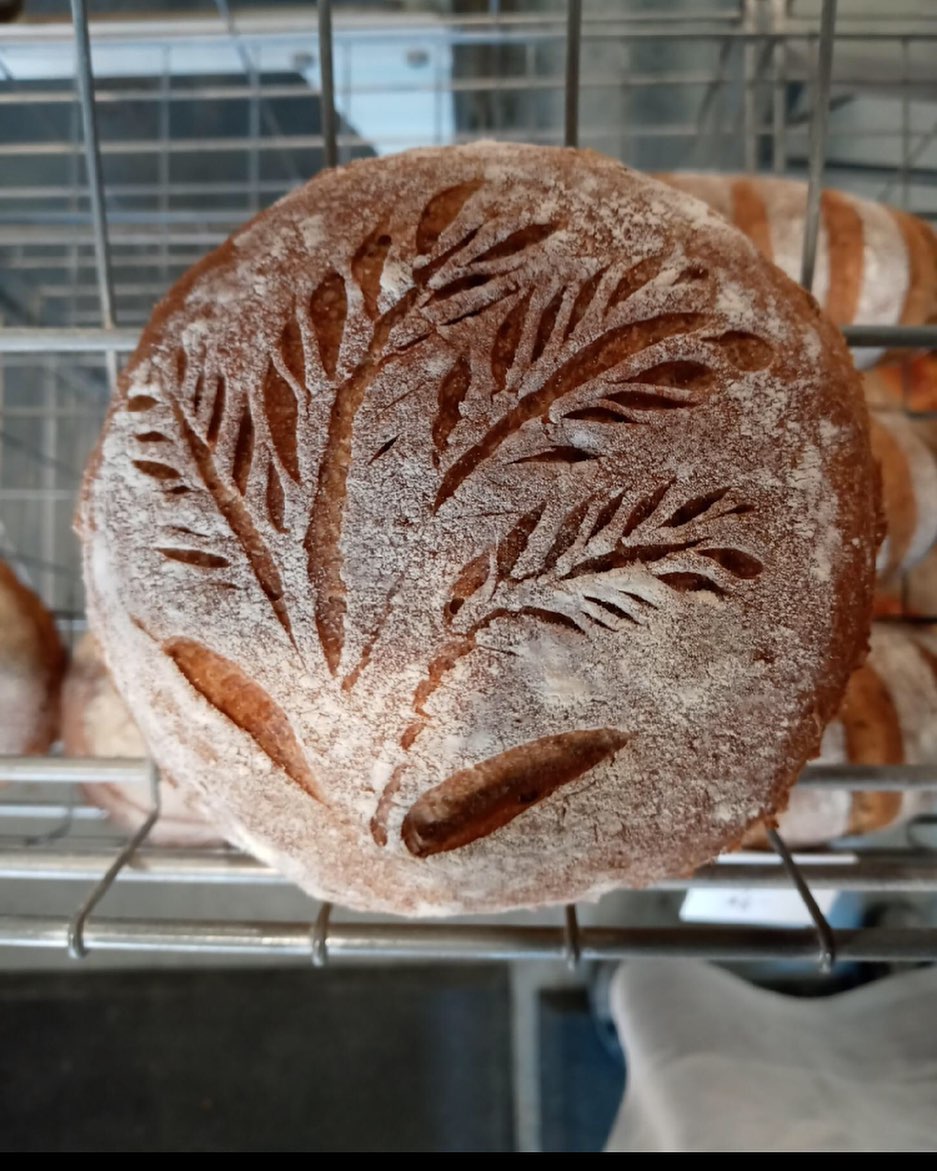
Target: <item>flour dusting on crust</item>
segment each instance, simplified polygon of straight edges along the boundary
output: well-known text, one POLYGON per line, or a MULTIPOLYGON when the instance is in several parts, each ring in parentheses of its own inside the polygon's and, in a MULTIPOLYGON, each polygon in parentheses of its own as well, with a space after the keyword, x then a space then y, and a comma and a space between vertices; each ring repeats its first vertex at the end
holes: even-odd
POLYGON ((812 752, 865 645, 875 543, 875 499, 864 406, 845 348, 811 301, 703 204, 592 153, 490 144, 414 152, 328 172, 280 202, 185 276, 158 309, 123 382, 86 481, 80 517, 92 619, 113 670, 162 766, 196 785, 218 824, 317 895, 351 906, 419 914, 490 910, 570 900, 688 870, 739 841, 747 825, 776 806, 812 752))

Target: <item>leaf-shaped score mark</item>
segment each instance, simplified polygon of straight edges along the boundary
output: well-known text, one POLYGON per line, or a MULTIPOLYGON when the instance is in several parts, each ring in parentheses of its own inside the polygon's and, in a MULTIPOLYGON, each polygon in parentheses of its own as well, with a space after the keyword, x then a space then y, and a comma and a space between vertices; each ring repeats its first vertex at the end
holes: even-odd
POLYGON ((485 435, 457 459, 444 474, 434 505, 437 512, 479 466, 494 457, 503 444, 530 422, 547 418, 556 403, 570 398, 562 417, 599 423, 647 421, 653 412, 693 408, 705 400, 720 380, 716 370, 703 360, 668 359, 643 372, 616 379, 614 371, 646 350, 666 342, 676 347, 687 335, 694 335, 694 343, 731 368, 722 377, 761 370, 772 363, 776 353, 768 343, 752 334, 733 330, 719 335, 703 335, 703 330, 712 324, 703 312, 667 313, 611 328, 569 356, 539 388, 525 395, 492 424, 485 435), (630 389, 611 389, 622 384, 630 389))
POLYGON ((272 463, 268 466, 265 498, 267 514, 275 529, 281 533, 286 532, 285 515, 285 497, 279 475, 272 463))
POLYGON ((491 368, 496 393, 505 390, 510 372, 519 346, 533 290, 529 290, 510 309, 496 332, 491 355, 491 368))
POLYGON ((378 228, 367 237, 353 257, 351 264, 352 274, 361 291, 367 315, 372 319, 378 317, 378 304, 381 291, 381 280, 386 261, 392 242, 390 235, 378 228))
POLYGON ((440 485, 434 505, 437 511, 479 465, 492 457, 504 442, 530 421, 544 418, 555 402, 584 384, 591 383, 642 350, 665 340, 698 330, 706 323, 705 317, 697 313, 663 315, 652 320, 626 324, 607 331, 594 341, 578 350, 564 362, 540 388, 524 396, 491 427, 483 438, 469 449, 449 468, 440 485))
POLYGON ((204 569, 219 569, 229 567, 230 563, 225 557, 201 550, 171 546, 156 547, 156 551, 170 560, 204 569))
POLYGON ((543 531, 546 501, 523 515, 498 543, 470 560, 456 577, 443 610, 443 620, 451 636, 431 662, 413 694, 412 705, 417 718, 405 731, 401 747, 410 748, 425 725, 428 701, 458 661, 478 648, 478 636, 495 622, 528 619, 587 637, 592 631, 618 631, 645 624, 664 603, 667 594, 706 592, 721 599, 732 581, 750 581, 761 575, 763 564, 753 553, 715 542, 714 524, 750 513, 751 505, 732 501, 728 487, 679 504, 667 503, 675 482, 667 481, 631 503, 624 489, 603 499, 587 497, 572 506, 550 532, 543 531))
POLYGON ((513 748, 456 773, 422 795, 409 810, 403 822, 402 837, 407 850, 419 859, 454 850, 494 833, 533 806, 611 758, 627 744, 630 736, 612 727, 567 732, 535 740, 513 748))
MULTIPOLYGON (((262 388, 264 410, 273 447, 284 471, 296 484, 301 480, 298 458, 298 439, 299 411, 296 390, 282 374, 274 361, 270 359, 262 388)), ((279 358, 297 386, 305 390, 305 363, 301 335, 296 319, 291 317, 282 331, 278 347, 279 358)))
MULTIPOLYGON (((513 569, 480 583, 485 609, 532 614, 537 612, 552 613, 585 631, 589 623, 608 629, 621 629, 623 624, 644 622, 645 611, 657 609, 661 601, 648 587, 648 577, 677 592, 705 591, 721 597, 727 590, 707 567, 714 563, 729 577, 742 581, 754 580, 763 571, 763 563, 750 552, 728 546, 711 545, 703 525, 750 511, 750 505, 727 503, 728 487, 684 503, 662 521, 655 520, 674 484, 667 481, 626 509, 622 492, 601 503, 597 515, 593 512, 595 501, 588 499, 570 509, 536 567, 519 576, 513 569), (683 532, 672 533, 675 520, 683 532)), ((515 566, 534 537, 535 528, 525 535, 525 548, 514 557, 515 566)))
POLYGON ((158 405, 158 400, 150 395, 140 394, 129 396, 126 405, 126 410, 132 413, 137 413, 149 410, 158 405))
POLYGON ((482 180, 475 180, 445 189, 431 198, 424 208, 417 228, 415 242, 417 255, 426 255, 432 250, 447 227, 454 222, 471 196, 482 187, 482 180))
POLYGON ((432 437, 436 462, 448 445, 450 435, 460 420, 461 408, 471 383, 471 371, 468 359, 459 356, 441 381, 437 396, 437 410, 432 429, 432 437))
POLYGON ((179 479, 180 475, 177 469, 167 464, 157 461, 142 459, 132 460, 135 468, 144 475, 157 480, 166 481, 179 479))
POLYGON ((250 678, 234 663, 193 640, 177 639, 164 644, 162 649, 175 664, 191 687, 209 704, 255 742, 259 749, 309 795, 319 801, 324 799, 309 769, 302 749, 284 712, 258 684, 250 678))
MULTIPOLYGON (((196 486, 205 491, 229 529, 286 635, 293 641, 292 628, 278 567, 244 500, 254 462, 255 436, 248 397, 229 392, 221 374, 209 379, 203 371, 186 371, 185 355, 180 351, 175 366, 184 381, 163 405, 150 395, 130 396, 125 408, 136 415, 163 407, 170 418, 161 419, 159 434, 164 437, 157 450, 175 461, 171 464, 144 458, 132 461, 138 472, 165 483, 168 496, 191 494, 196 486), (239 407, 240 412, 231 437, 230 413, 239 407), (175 463, 186 469, 186 483, 177 482, 183 478, 175 463), (212 393, 203 410, 201 400, 208 390, 212 393)), ((181 550, 169 545, 160 550, 167 558, 202 569, 222 568, 212 562, 219 556, 209 550, 181 550)), ((137 432, 137 440, 145 450, 153 441, 151 432, 137 432)), ((277 492, 268 485, 268 502, 277 492)))
POLYGON ((322 366, 328 378, 334 378, 337 370, 344 333, 348 308, 345 284, 341 275, 333 270, 328 273, 311 295, 309 307, 309 319, 317 341, 322 366))
POLYGON ((248 400, 245 400, 244 410, 240 422, 232 459, 232 476, 238 491, 242 497, 246 494, 250 477, 254 452, 254 428, 248 400))
POLYGON ((552 298, 540 316, 531 352, 531 362, 536 363, 542 356, 553 335, 566 292, 566 288, 561 288, 552 298))
POLYGON ((295 483, 300 481, 297 445, 298 410, 294 390, 271 362, 268 368, 263 387, 264 408, 273 447, 285 472, 295 483))
POLYGON ((741 550, 730 548, 707 548, 699 550, 699 554, 714 561, 735 577, 744 580, 750 580, 758 576, 763 568, 763 564, 755 557, 741 550))

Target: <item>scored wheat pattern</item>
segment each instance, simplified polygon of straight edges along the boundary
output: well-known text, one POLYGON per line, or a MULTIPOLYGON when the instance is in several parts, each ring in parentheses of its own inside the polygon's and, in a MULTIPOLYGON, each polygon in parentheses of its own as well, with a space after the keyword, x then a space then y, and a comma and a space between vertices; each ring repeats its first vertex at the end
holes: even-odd
POLYGON ((623 490, 603 500, 587 497, 566 513, 542 556, 522 573, 517 568, 528 549, 540 546, 534 538, 546 510, 545 502, 523 516, 501 541, 469 562, 454 581, 443 617, 451 636, 430 665, 413 695, 413 708, 418 718, 403 735, 408 748, 424 726, 426 702, 458 660, 476 648, 478 635, 498 619, 522 617, 564 628, 584 637, 593 629, 616 632, 644 624, 662 602, 665 591, 706 592, 721 598, 733 580, 751 580, 760 574, 764 566, 756 556, 733 545, 721 544, 718 521, 730 521, 751 511, 751 505, 736 500, 728 487, 664 508, 675 486, 670 480, 628 507, 623 490))
MULTIPOLYGON (((378 656, 381 632, 401 582, 389 582, 383 607, 354 659, 346 653, 349 623, 343 540, 357 419, 376 381, 396 362, 418 363, 420 346, 441 343, 447 358, 431 386, 425 424, 433 494, 426 502, 427 524, 482 470, 493 464, 583 466, 603 458, 601 442, 557 441, 555 423, 611 434, 665 422, 706 402, 720 384, 771 365, 775 352, 763 338, 733 329, 713 308, 713 278, 706 266, 692 261, 674 273, 661 253, 633 263, 596 264, 579 281, 540 289, 544 269, 537 259, 564 230, 557 220, 506 226, 473 209, 480 181, 447 188, 429 199, 416 226, 408 281, 384 281, 395 239, 383 223, 366 233, 343 274, 333 268, 291 309, 260 379, 247 385, 196 352, 178 351, 167 394, 131 393, 124 408, 135 417, 133 466, 165 495, 167 521, 157 552, 228 589, 243 588, 228 578, 234 558, 245 567, 301 660, 309 654, 310 639, 298 636, 284 587, 286 550, 302 549, 311 590, 315 642, 328 675, 348 692, 378 656), (173 520, 172 501, 206 492, 222 525, 205 533, 173 520), (490 338, 484 362, 461 341, 467 328, 490 338), (666 309, 642 310, 642 295, 667 292, 666 309)), ((587 492, 547 533, 547 498, 512 522, 498 541, 470 558, 455 578, 401 744, 408 751, 428 719, 425 705, 456 661, 475 650, 479 633, 498 620, 531 620, 587 638, 596 630, 618 633, 651 620, 665 593, 704 591, 717 596, 762 572, 759 558, 714 532, 750 510, 727 486, 698 499, 679 500, 670 480, 642 496, 631 484, 603 497, 587 492)), ((369 465, 391 458, 399 435, 392 435, 370 454, 369 465)))

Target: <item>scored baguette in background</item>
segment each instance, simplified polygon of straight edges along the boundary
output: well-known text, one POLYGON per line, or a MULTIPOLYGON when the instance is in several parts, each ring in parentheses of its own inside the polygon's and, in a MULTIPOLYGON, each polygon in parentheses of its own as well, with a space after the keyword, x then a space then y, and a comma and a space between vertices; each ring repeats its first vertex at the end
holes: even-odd
POLYGON ((20 580, 9 565, 0 560, 0 755, 39 754, 47 751, 58 736, 60 690, 65 664, 65 651, 57 631, 54 618, 34 591, 20 580))
MULTIPOLYGON (((846 193, 826 189, 821 196, 821 215, 812 294, 837 325, 922 325, 937 316, 937 235, 928 223, 903 211, 846 193)), ((727 175, 686 172, 659 174, 661 180, 702 200, 746 234, 763 254, 794 280, 800 280, 807 193, 804 181, 766 176, 727 175)), ((852 351, 858 367, 872 367, 884 356, 882 349, 856 348, 852 351)))
MULTIPOLYGON (((62 697, 62 734, 64 751, 67 756, 145 758, 150 754, 128 707, 114 687, 95 638, 88 632, 76 645, 64 683, 62 697)), ((208 822, 197 797, 164 774, 160 779, 160 816, 150 831, 146 841, 152 845, 177 846, 205 846, 222 844, 223 840, 208 822)), ((81 786, 88 800, 106 811, 114 822, 130 832, 136 832, 151 811, 150 793, 146 786, 99 783, 81 786)))

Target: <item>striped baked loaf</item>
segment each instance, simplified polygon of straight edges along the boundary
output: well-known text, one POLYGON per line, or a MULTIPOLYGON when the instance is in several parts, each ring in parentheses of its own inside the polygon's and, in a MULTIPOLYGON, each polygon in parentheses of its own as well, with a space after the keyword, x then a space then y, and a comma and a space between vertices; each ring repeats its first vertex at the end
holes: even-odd
POLYGON ((65 653, 52 616, 38 596, 18 578, 8 565, 0 560, 0 755, 43 753, 49 748, 58 735, 60 686, 65 664, 65 653))
POLYGON ((903 407, 912 412, 937 412, 937 354, 929 352, 897 361, 883 363, 864 373, 863 380, 867 403, 873 408, 892 409, 903 407))
MULTIPOLYGON (((937 312, 937 236, 925 221, 896 209, 838 191, 826 190, 822 193, 820 228, 812 293, 837 325, 920 325, 932 320, 937 312)), ((800 280, 807 190, 806 182, 782 178, 669 172, 658 178, 702 200, 744 232, 762 252, 793 279, 800 280)), ((857 365, 869 368, 881 359, 883 350, 864 347, 853 351, 857 365)))
MULTIPOLYGON (((96 641, 89 632, 78 642, 71 659, 62 692, 62 736, 65 755, 81 757, 118 757, 141 759, 149 755, 141 734, 126 704, 113 686, 96 641)), ((223 840, 208 822, 195 795, 164 775, 160 779, 160 817, 151 829, 147 839, 150 844, 173 846, 202 846, 220 844, 223 840)), ((115 823, 132 832, 137 830, 149 814, 151 807, 150 795, 145 786, 99 783, 82 787, 87 799, 106 811, 115 823)))
POLYGON ((697 867, 783 802, 865 651, 878 535, 875 478, 862 390, 840 335, 811 299, 703 203, 591 152, 483 143, 368 160, 323 173, 258 217, 188 273, 159 306, 126 370, 86 477, 79 515, 91 620, 114 676, 163 767, 197 784, 216 825, 317 895, 354 907, 426 915, 565 902, 697 867))
POLYGON ((881 471, 882 489, 882 505, 887 533, 879 552, 877 567, 880 581, 886 585, 919 562, 930 550, 937 539, 937 460, 927 443, 917 434, 913 424, 899 412, 873 412, 871 419, 872 449, 881 471))
MULTIPOLYGON (((937 634, 933 628, 895 623, 877 623, 872 627, 868 660, 852 675, 839 715, 827 726, 818 763, 872 766, 937 764, 937 634)), ((845 835, 868 834, 913 817, 933 804, 934 794, 881 791, 851 792, 838 789, 810 789, 794 786, 787 809, 778 818, 779 829, 789 846, 812 847, 845 835)), ((762 830, 749 834, 746 845, 763 847, 767 843, 762 830)))

